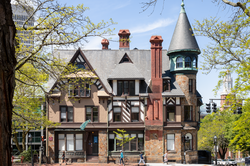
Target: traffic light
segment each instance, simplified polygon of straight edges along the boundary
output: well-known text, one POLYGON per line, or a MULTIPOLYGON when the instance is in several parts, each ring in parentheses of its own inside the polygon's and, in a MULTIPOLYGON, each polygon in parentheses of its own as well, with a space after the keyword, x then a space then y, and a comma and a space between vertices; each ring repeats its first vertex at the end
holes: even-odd
POLYGON ((237 113, 240 114, 242 114, 242 108, 240 107, 237 108, 237 113))
POLYGON ((42 143, 43 141, 44 143, 45 138, 44 140, 44 136, 41 136, 42 143))
POLYGON ((206 111, 207 113, 211 113, 210 103, 206 103, 206 111))
POLYGON ((212 103, 212 109, 215 114, 217 111, 217 107, 216 109, 217 105, 216 103, 212 103))

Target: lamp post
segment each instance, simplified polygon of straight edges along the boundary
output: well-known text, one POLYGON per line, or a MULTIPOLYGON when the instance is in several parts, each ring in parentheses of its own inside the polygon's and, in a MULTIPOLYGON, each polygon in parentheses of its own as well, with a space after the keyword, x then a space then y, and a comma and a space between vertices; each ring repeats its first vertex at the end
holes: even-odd
POLYGON ((32 149, 32 135, 30 133, 28 136, 29 141, 31 144, 31 162, 32 166, 34 166, 33 160, 32 149))
POLYGON ((183 136, 183 140, 184 148, 184 159, 183 164, 186 164, 185 155, 186 155, 185 142, 189 140, 189 137, 187 137, 183 136))
POLYGON ((217 165, 217 136, 214 136, 214 140, 215 150, 215 165, 217 165))

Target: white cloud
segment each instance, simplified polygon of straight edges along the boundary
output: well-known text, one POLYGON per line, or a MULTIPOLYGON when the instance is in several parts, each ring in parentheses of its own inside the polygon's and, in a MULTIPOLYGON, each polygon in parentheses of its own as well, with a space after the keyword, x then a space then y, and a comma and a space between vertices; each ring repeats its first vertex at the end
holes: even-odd
POLYGON ((102 38, 98 37, 94 37, 89 39, 88 38, 88 43, 85 43, 83 47, 85 48, 83 49, 101 49, 101 44, 102 38))
POLYGON ((152 23, 147 25, 143 25, 133 28, 131 28, 130 32, 134 34, 137 33, 142 33, 150 31, 158 28, 165 27, 171 24, 176 20, 172 19, 166 18, 168 19, 161 19, 156 21, 152 23))

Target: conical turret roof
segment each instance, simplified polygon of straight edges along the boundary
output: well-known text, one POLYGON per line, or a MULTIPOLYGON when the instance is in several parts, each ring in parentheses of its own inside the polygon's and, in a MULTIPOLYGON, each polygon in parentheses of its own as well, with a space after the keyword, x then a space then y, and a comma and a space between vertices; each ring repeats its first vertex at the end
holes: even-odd
POLYGON ((182 6, 180 14, 178 19, 172 39, 168 50, 168 54, 173 52, 186 51, 191 51, 195 52, 200 53, 200 50, 194 35, 192 29, 185 11, 184 5, 183 1, 181 6, 182 6))

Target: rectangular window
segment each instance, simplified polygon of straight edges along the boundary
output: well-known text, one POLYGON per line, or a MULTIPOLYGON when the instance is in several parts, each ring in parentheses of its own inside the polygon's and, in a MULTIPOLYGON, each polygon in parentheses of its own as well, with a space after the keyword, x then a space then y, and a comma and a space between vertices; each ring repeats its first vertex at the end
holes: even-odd
POLYGON ((61 120, 59 121, 64 122, 73 122, 73 115, 74 117, 73 111, 73 107, 69 106, 70 107, 66 106, 60 106, 60 110, 61 114, 60 112, 61 116, 60 114, 61 118, 60 117, 61 120))
POLYGON ((189 79, 189 92, 193 92, 193 79, 189 79))
POLYGON ((190 106, 184 106, 184 121, 192 121, 192 108, 194 107, 190 106))
POLYGON ((175 135, 173 134, 167 134, 167 150, 175 150, 175 135))
POLYGON ((135 95, 135 81, 118 81, 117 86, 117 95, 119 96, 124 95, 128 95, 132 96, 135 95))
MULTIPOLYGON (((122 150, 122 147, 118 144, 122 141, 117 139, 116 139, 116 151, 118 151, 122 150)), ((120 135, 116 135, 116 138, 120 138, 120 139, 122 138, 118 136, 120 135)))
POLYGON ((116 122, 121 122, 121 107, 114 107, 114 111, 113 116, 114 114, 113 121, 116 122))
MULTIPOLYGON (((137 149, 137 144, 136 146, 137 140, 136 138, 132 140, 131 141, 131 151, 136 151, 137 149)), ((137 134, 131 134, 131 137, 136 137, 136 135, 137 134)))
POLYGON ((170 91, 170 79, 163 79, 163 92, 168 91, 170 91))
POLYGON ((59 148, 58 146, 59 151, 64 151, 65 149, 65 138, 64 140, 65 135, 63 134, 58 134, 59 144, 59 148))
POLYGON ((90 85, 88 84, 83 83, 81 84, 82 83, 75 84, 71 83, 69 84, 68 95, 70 97, 90 97, 90 85))
POLYGON ((115 134, 109 134, 109 151, 114 151, 114 142, 115 144, 114 139, 115 141, 114 137, 115 139, 115 134))
POLYGON ((76 151, 84 150, 83 149, 83 135, 81 134, 76 134, 76 151))
POLYGON ((175 122, 175 106, 168 106, 166 107, 167 111, 167 122, 175 122))
POLYGON ((66 137, 67 135, 66 139, 67 137, 67 142, 66 140, 67 144, 67 151, 74 151, 74 134, 67 134, 66 137))
POLYGON ((139 107, 132 107, 131 110, 132 111, 131 116, 131 121, 134 122, 139 122, 139 107))
MULTIPOLYGON (((141 133, 136 133, 138 134, 131 132, 134 134, 130 134, 128 133, 130 138, 135 137, 134 139, 124 144, 124 151, 143 151, 144 149, 144 135, 141 133)), ((114 147, 116 147, 116 151, 119 151, 123 148, 120 146, 116 144, 120 142, 121 141, 117 139, 115 139, 120 137, 117 135, 116 134, 116 138, 115 138, 115 134, 109 134, 109 151, 114 151, 114 147)))
POLYGON ((99 122, 99 114, 98 107, 93 106, 89 106, 85 108, 86 112, 86 120, 91 120, 91 122, 99 122))

